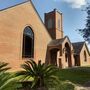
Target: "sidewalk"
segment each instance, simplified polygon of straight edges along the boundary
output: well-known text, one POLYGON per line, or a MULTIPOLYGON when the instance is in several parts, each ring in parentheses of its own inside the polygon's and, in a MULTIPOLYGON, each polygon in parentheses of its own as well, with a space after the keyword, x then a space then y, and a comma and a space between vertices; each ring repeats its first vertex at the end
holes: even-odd
POLYGON ((75 90, 90 90, 90 81, 86 82, 83 86, 77 86, 76 85, 75 90))

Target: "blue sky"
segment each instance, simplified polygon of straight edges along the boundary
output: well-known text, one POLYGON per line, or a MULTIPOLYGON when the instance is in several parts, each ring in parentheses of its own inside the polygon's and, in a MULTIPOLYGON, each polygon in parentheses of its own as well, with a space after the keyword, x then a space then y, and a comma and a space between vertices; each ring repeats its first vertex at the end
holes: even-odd
POLYGON ((83 8, 79 7, 81 8, 72 8, 69 3, 65 2, 63 2, 60 0, 55 0, 57 1, 53 0, 33 0, 34 5, 35 5, 37 10, 42 18, 43 20, 44 16, 43 14, 46 12, 48 12, 54 9, 55 8, 61 12, 63 13, 63 26, 64 34, 69 36, 71 41, 73 42, 74 41, 83 41, 83 38, 82 37, 76 30, 84 27, 85 23, 86 13, 83 11, 80 10, 83 8))
MULTIPOLYGON (((87 4, 85 3, 88 1, 89 3, 89 0, 37 0, 32 0, 38 12, 42 19, 43 21, 44 19, 44 13, 51 11, 55 8, 59 11, 63 13, 63 26, 64 34, 69 36, 69 37, 72 42, 75 41, 75 42, 78 41, 83 41, 83 39, 81 35, 76 31, 77 29, 84 28, 85 24, 86 14, 84 11, 80 11, 85 7, 82 6, 87 4)), ((20 3, 26 0, 0 0, 0 9, 6 8, 6 7, 14 5, 18 3, 20 3)))

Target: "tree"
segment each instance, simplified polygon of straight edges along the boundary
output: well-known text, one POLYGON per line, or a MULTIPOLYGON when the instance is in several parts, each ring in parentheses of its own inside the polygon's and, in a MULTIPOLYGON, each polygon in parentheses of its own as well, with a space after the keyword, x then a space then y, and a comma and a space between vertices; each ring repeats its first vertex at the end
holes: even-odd
POLYGON ((85 28, 81 29, 79 29, 79 31, 85 40, 89 42, 90 44, 90 6, 89 4, 86 8, 86 10, 85 10, 87 14, 86 21, 86 23, 85 28))
POLYGON ((15 74, 18 76, 22 76, 22 82, 29 81, 31 77, 33 78, 32 83, 30 87, 30 88, 34 88, 47 87, 49 85, 53 85, 51 84, 56 85, 54 84, 58 82, 58 77, 54 75, 57 70, 58 69, 54 66, 50 65, 45 65, 43 62, 42 64, 40 60, 37 65, 34 60, 29 60, 25 62, 26 63, 21 66, 23 69, 23 70, 18 72, 18 73, 15 74))

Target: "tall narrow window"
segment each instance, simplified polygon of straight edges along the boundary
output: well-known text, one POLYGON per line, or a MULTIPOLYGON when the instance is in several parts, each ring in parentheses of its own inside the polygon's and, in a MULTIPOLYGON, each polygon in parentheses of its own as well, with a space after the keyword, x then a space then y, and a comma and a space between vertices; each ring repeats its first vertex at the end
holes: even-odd
POLYGON ((65 60, 67 63, 68 59, 67 61, 68 58, 66 53, 65 56, 65 60))
POLYGON ((86 63, 87 59, 86 50, 85 52, 84 50, 84 60, 86 63))
POLYGON ((23 35, 23 45, 22 56, 25 58, 33 58, 34 56, 34 34, 32 30, 28 25, 24 30, 23 35))
POLYGON ((58 19, 58 28, 60 31, 60 19, 58 19))
POLYGON ((48 21, 48 29, 51 29, 52 27, 52 21, 51 17, 48 21))

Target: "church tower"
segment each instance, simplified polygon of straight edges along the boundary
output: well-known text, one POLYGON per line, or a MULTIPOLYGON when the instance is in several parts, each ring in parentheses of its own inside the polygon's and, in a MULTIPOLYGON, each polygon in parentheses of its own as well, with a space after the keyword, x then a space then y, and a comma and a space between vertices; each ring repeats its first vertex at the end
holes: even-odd
POLYGON ((45 13, 45 18, 44 16, 45 21, 45 25, 48 31, 52 38, 53 39, 58 39, 63 38, 63 32, 62 19, 62 13, 58 12, 55 8, 54 10, 48 13, 45 13))

